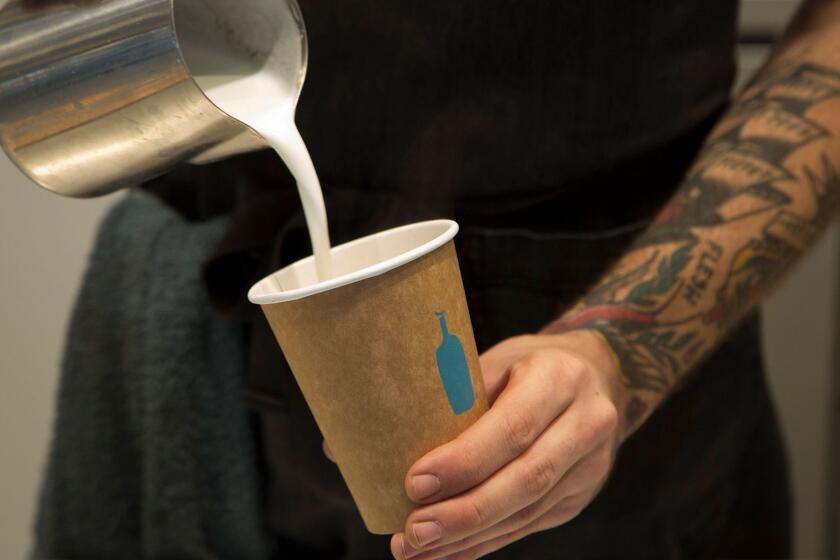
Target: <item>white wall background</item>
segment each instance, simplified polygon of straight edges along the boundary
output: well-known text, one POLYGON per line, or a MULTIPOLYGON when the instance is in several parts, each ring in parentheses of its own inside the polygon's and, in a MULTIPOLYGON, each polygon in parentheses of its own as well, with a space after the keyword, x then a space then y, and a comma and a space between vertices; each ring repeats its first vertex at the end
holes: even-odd
POLYGON ((826 530, 828 501, 830 433, 829 429, 831 386, 840 380, 837 374, 834 349, 837 338, 837 291, 840 267, 840 233, 836 224, 805 261, 764 306, 765 349, 771 386, 782 417, 784 434, 790 455, 796 512, 797 558, 826 558, 829 551, 826 530))
POLYGON ((115 199, 75 200, 59 197, 32 185, 0 151, 0 299, 0 456, 0 558, 7 560, 23 559, 31 543, 31 524, 42 466, 50 435, 58 368, 65 327, 99 218, 115 199))

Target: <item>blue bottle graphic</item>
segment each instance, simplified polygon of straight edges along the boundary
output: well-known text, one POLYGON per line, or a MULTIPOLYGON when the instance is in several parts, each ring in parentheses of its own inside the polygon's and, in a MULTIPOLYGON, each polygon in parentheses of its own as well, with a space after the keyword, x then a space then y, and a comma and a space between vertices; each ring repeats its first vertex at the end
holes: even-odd
POLYGON ((439 320, 443 338, 436 351, 436 360, 439 373, 450 404, 454 413, 458 415, 469 410, 473 406, 475 399, 471 378, 463 347, 458 337, 448 332, 444 311, 436 311, 439 320))

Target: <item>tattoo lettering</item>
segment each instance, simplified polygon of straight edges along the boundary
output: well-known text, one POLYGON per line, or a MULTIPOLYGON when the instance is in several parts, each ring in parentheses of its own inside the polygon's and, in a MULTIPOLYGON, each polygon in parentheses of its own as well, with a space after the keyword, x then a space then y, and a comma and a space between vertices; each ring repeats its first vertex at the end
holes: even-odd
POLYGON ((697 306, 702 295, 708 286, 708 282, 712 278, 723 251, 721 246, 711 240, 706 240, 708 248, 701 252, 698 261, 698 265, 694 273, 689 280, 684 290, 683 295, 684 299, 693 306, 697 306))
POLYGON ((826 227, 840 205, 840 146, 840 71, 803 61, 787 61, 756 78, 712 135, 670 203, 664 207, 651 226, 594 289, 551 327, 557 329, 595 329, 605 337, 620 361, 624 383, 636 393, 625 413, 628 426, 633 426, 646 414, 649 404, 669 391, 754 305, 826 227))

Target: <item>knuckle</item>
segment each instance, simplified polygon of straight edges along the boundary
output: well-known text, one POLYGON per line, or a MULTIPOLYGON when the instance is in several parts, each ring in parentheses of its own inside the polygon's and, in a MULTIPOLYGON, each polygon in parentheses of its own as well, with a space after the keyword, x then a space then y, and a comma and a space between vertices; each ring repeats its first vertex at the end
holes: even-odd
POLYGON ((593 468, 594 472, 598 473, 599 478, 599 482, 603 481, 611 466, 612 458, 606 445, 603 450, 597 453, 594 459, 594 463, 593 468))
POLYGON ((561 386, 558 366, 558 356, 556 350, 540 350, 533 353, 530 357, 532 375, 538 375, 540 378, 540 385, 545 389, 547 393, 552 393, 562 388, 561 386))
POLYGON ((517 456, 526 450, 532 442, 533 436, 534 422, 529 414, 521 411, 512 411, 505 417, 504 424, 504 440, 509 451, 515 456, 517 456))
POLYGON ((533 359, 530 354, 520 359, 510 366, 509 381, 511 383, 518 383, 528 376, 529 372, 533 366, 533 359))
POLYGON ((518 360, 511 369, 511 379, 518 383, 528 377, 530 387, 535 385, 541 388, 541 392, 544 396, 554 394, 562 388, 562 368, 558 368, 558 357, 557 351, 553 349, 543 349, 534 351, 518 360))
POLYGON ((594 418, 594 426, 596 434, 603 435, 611 433, 618 426, 618 412, 616 406, 604 398, 597 408, 597 411, 594 418))
POLYGON ((475 449, 475 446, 469 443, 465 440, 462 444, 458 459, 458 467, 456 470, 464 479, 462 483, 468 487, 471 487, 484 479, 483 472, 483 463, 475 449))
POLYGON ((519 358, 511 367, 511 378, 523 379, 531 376, 536 372, 544 370, 555 361, 554 351, 549 349, 539 349, 530 352, 519 358))
POLYGON ((513 531, 507 532, 504 536, 506 542, 510 543, 520 539, 530 534, 531 530, 527 527, 522 527, 513 531))
POLYGON ((586 412, 580 419, 579 430, 581 437, 588 441, 605 439, 618 427, 618 413, 614 404, 610 401, 600 397, 596 402, 590 403, 586 412))
POLYGON ((546 360, 546 355, 550 353, 550 351, 545 349, 536 349, 529 352, 520 358, 518 361, 530 368, 538 367, 546 360))
POLYGON ((459 517, 457 525, 459 529, 468 531, 478 529, 484 526, 488 518, 489 513, 485 505, 479 499, 473 498, 466 501, 459 517))
POLYGON ((560 367, 562 372, 563 382, 574 387, 579 387, 587 377, 588 368, 585 362, 576 356, 568 355, 564 355, 560 367))
POLYGON ((534 498, 540 497, 550 490, 554 484, 557 470, 553 460, 549 458, 532 459, 526 466, 523 481, 523 488, 528 496, 534 498))
POLYGON ((541 506, 540 502, 533 502, 524 508, 518 511, 514 516, 513 522, 515 527, 519 528, 529 524, 540 514, 541 506))

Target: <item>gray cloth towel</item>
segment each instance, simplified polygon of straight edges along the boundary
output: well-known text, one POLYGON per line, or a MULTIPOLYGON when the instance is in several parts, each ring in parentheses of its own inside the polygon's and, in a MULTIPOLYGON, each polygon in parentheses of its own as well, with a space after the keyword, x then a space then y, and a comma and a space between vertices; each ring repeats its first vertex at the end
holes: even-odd
POLYGON ((226 219, 191 224, 151 196, 138 190, 116 205, 104 219, 73 314, 64 351, 53 439, 42 489, 36 525, 35 558, 133 559, 260 559, 268 556, 261 517, 254 447, 242 396, 246 348, 241 327, 216 314, 209 305, 201 278, 201 265, 225 233, 226 219))

